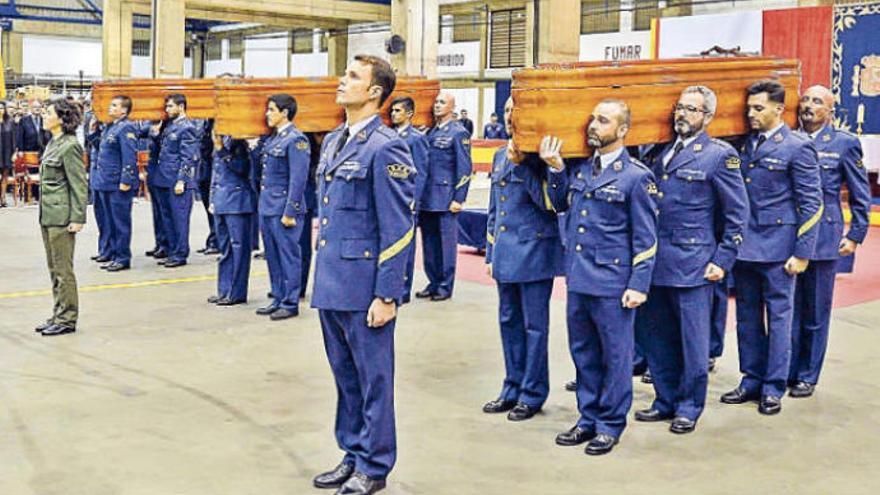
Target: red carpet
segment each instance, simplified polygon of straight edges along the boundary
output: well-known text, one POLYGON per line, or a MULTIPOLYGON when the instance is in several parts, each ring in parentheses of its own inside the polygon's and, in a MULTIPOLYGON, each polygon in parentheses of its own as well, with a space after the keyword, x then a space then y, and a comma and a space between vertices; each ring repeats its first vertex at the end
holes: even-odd
MULTIPOLYGON (((866 241, 857 251, 854 273, 838 275, 835 293, 834 308, 840 308, 880 299, 880 263, 871 260, 880 259, 880 228, 872 227, 869 232, 866 241)), ((459 251, 457 273, 457 279, 494 286, 494 281, 487 275, 484 256, 478 253, 472 248, 460 247, 459 251)), ((553 297, 560 299, 564 298, 565 290, 565 284, 563 278, 557 278, 553 297)), ((421 270, 422 264, 420 258, 416 264, 417 269, 421 270)), ((415 287, 419 291, 422 287, 415 287)))

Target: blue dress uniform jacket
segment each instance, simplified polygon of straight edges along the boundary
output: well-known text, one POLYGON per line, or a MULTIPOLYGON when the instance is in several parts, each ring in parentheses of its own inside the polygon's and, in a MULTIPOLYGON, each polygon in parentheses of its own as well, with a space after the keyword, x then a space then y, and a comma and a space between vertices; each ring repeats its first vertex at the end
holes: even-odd
POLYGON ((626 416, 632 404, 632 384, 635 310, 622 308, 621 297, 627 288, 647 294, 651 281, 651 274, 657 249, 655 196, 657 188, 651 170, 629 156, 625 149, 594 178, 591 160, 571 160, 564 172, 548 173, 548 195, 557 211, 568 210, 565 237, 567 245, 566 278, 568 287, 567 322, 570 351, 576 368, 577 400, 580 417, 577 427, 619 438, 626 426, 626 416))
POLYGON ((396 319, 378 328, 366 327, 367 311, 374 298, 402 300, 404 293, 405 265, 414 235, 412 207, 415 171, 411 155, 404 141, 374 115, 362 130, 341 143, 343 133, 340 128, 329 134, 324 141, 317 172, 319 196, 319 227, 312 306, 319 309, 327 356, 334 374, 339 394, 335 427, 337 442, 345 454, 343 461, 371 478, 384 479, 394 466, 396 459, 396 434, 394 412, 394 331, 396 319))
POLYGON ((496 124, 489 123, 484 126, 484 139, 507 139, 508 137, 504 127, 501 123, 494 123, 496 124))
POLYGON ((748 397, 769 396, 780 398, 784 394, 790 369, 792 320, 796 278, 784 271, 784 263, 791 256, 807 259, 813 256, 823 212, 816 151, 812 143, 783 125, 755 150, 756 136, 750 136, 741 148, 742 168, 750 203, 750 218, 734 271, 737 299, 737 331, 740 366, 743 376, 740 386, 748 397))
POLYGON ((427 134, 429 145, 428 172, 425 189, 419 202, 420 211, 447 212, 452 201, 463 203, 466 199, 472 172, 472 162, 470 154, 470 136, 466 129, 457 121, 452 121, 443 125, 432 128, 427 134))
POLYGON ((262 172, 260 183, 259 212, 266 259, 274 298, 272 305, 297 313, 302 281, 302 254, 300 244, 306 211, 305 196, 310 160, 310 145, 306 136, 291 124, 268 137, 261 149, 262 172), (296 224, 288 227, 281 223, 282 216, 292 217, 296 224))
POLYGON ((499 304, 499 320, 506 373, 499 399, 521 403, 536 409, 541 408, 549 393, 547 346, 549 330, 549 301, 552 293, 554 276, 563 273, 563 247, 560 237, 557 215, 547 193, 546 166, 532 155, 518 166, 508 160, 506 145, 496 152, 493 159, 492 180, 487 227, 487 251, 486 262, 491 264, 493 277, 498 282, 499 304))
POLYGON ((748 214, 748 199, 740 169, 740 159, 732 147, 725 142, 712 139, 703 131, 664 164, 664 160, 674 150, 675 142, 662 147, 659 154, 655 154, 650 163, 655 176, 659 178, 657 201, 659 207, 657 260, 654 271, 652 287, 646 304, 638 309, 636 319, 636 340, 645 355, 653 377, 655 400, 652 407, 663 415, 683 417, 696 421, 704 410, 708 381, 707 358, 710 352, 712 298, 715 285, 703 278, 707 264, 713 263, 728 272, 733 267, 748 214))
POLYGON ((532 154, 518 166, 507 159, 507 147, 503 146, 494 154, 492 168, 490 197, 488 210, 486 263, 492 264, 492 276, 500 283, 519 283, 551 279, 564 273, 564 256, 556 210, 549 196, 546 166, 532 154))
POLYGON ((750 217, 738 255, 739 260, 755 262, 784 262, 792 255, 806 260, 813 256, 819 231, 818 224, 823 215, 816 150, 812 143, 784 125, 754 151, 755 136, 745 140, 741 149, 741 169, 749 195, 750 217))
POLYGON ((200 133, 193 122, 186 118, 180 117, 168 123, 159 137, 158 161, 156 175, 154 184, 160 187, 173 188, 178 181, 183 181, 186 189, 196 189, 195 176, 201 159, 200 138, 200 133))
POLYGON ((823 219, 819 223, 819 236, 815 252, 805 273, 799 275, 796 283, 792 332, 792 354, 788 381, 793 382, 804 382, 815 385, 818 381, 827 347, 835 281, 835 276, 841 265, 852 265, 852 257, 840 258, 838 251, 840 241, 844 238, 844 223, 840 202, 841 187, 845 181, 849 194, 849 204, 852 215, 851 226, 845 237, 860 244, 867 236, 871 198, 869 181, 862 160, 861 144, 857 137, 844 131, 835 130, 830 124, 818 132, 813 142, 817 149, 825 210, 823 219))
MULTIPOLYGON (((411 126, 399 133, 399 135, 406 143, 411 153, 416 172, 415 181, 414 204, 414 211, 419 211, 419 202, 424 192, 427 181, 428 173, 429 147, 426 135, 411 126)), ((410 249, 406 267, 406 277, 404 303, 409 302, 413 282, 415 258, 415 249, 410 249)))
POLYGON ((126 184, 137 190, 139 182, 137 163, 138 141, 138 131, 134 123, 126 119, 122 119, 105 126, 101 131, 95 132, 88 137, 88 143, 93 144, 97 152, 97 159, 92 162, 92 167, 90 171, 93 187, 97 191, 117 191, 120 184, 126 184))

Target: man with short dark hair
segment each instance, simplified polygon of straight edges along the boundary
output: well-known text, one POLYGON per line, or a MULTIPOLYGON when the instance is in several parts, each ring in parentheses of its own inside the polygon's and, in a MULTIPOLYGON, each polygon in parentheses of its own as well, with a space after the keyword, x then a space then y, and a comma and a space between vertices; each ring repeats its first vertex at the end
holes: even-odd
POLYGON ((316 477, 313 482, 317 488, 338 488, 337 495, 370 495, 384 488, 387 477, 396 462, 396 433, 394 413, 394 332, 397 309, 404 295, 404 276, 408 252, 412 247, 414 231, 412 209, 415 170, 407 145, 394 131, 383 125, 377 114, 395 86, 396 77, 388 62, 373 56, 358 55, 347 68, 339 83, 336 100, 345 110, 347 121, 324 139, 318 172, 320 216, 312 304, 319 312, 326 351, 339 393, 335 426, 337 443, 346 454, 337 467, 316 477))
POLYGON ((785 88, 776 81, 765 80, 754 83, 747 90, 747 116, 752 132, 740 146, 741 168, 749 198, 750 215, 734 269, 736 295, 737 330, 740 367, 743 377, 738 387, 720 397, 724 404, 739 404, 754 400, 759 400, 758 412, 767 416, 781 412, 781 397, 785 393, 791 358, 791 332, 796 276, 805 271, 815 250, 823 208, 816 150, 808 139, 792 131, 783 120, 785 88))
POLYGON ((492 113, 490 117, 490 122, 485 125, 483 135, 484 139, 508 139, 508 135, 505 131, 505 126, 500 123, 496 113, 492 113))
POLYGON ((458 119, 459 123, 463 126, 468 133, 468 137, 472 137, 474 130, 474 124, 472 120, 468 118, 468 113, 466 109, 462 109, 460 117, 458 119))
POLYGON ((197 188, 199 192, 199 198, 205 210, 209 231, 204 247, 197 250, 197 253, 208 255, 219 254, 215 217, 210 210, 210 195, 213 172, 213 166, 214 144, 213 137, 214 119, 207 119, 193 122, 200 134, 200 159, 197 174, 197 188))
POLYGON ((108 113, 113 122, 103 128, 99 133, 94 127, 88 138, 97 154, 94 166, 90 171, 92 187, 95 192, 95 208, 102 213, 97 215, 101 238, 107 237, 108 252, 104 255, 109 258, 109 263, 100 267, 109 272, 116 272, 129 269, 131 264, 132 203, 139 187, 139 182, 137 163, 137 131, 133 123, 127 119, 132 107, 132 100, 127 96, 121 95, 113 98, 109 106, 108 113))
POLYGON ((273 132, 262 144, 260 158, 262 165, 258 212, 260 216, 260 227, 265 249, 265 257, 269 270, 272 300, 268 305, 257 310, 257 314, 269 316, 271 320, 276 321, 298 316, 302 266, 300 241, 306 212, 305 193, 310 160, 310 147, 308 139, 293 123, 297 110, 296 99, 287 94, 275 94, 267 100, 266 119, 273 132))

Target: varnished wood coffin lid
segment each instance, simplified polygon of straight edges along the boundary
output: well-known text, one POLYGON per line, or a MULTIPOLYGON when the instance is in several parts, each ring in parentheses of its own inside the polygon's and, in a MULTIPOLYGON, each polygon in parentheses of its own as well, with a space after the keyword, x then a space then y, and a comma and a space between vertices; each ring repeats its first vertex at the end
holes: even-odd
POLYGON ((176 93, 184 94, 187 99, 187 114, 190 118, 207 119, 216 116, 215 91, 215 79, 133 79, 131 80, 117 80, 95 83, 92 92, 92 106, 99 120, 106 123, 111 120, 108 113, 109 104, 115 96, 124 95, 130 97, 133 103, 129 119, 134 120, 161 120, 165 118, 164 101, 167 96, 176 93))
POLYGON ((760 79, 776 79, 786 87, 785 120, 791 127, 796 125, 796 110, 799 97, 800 65, 798 60, 754 57, 738 58, 677 59, 618 63, 594 62, 557 65, 552 64, 514 71, 512 85, 514 138, 521 150, 537 153, 541 137, 551 134, 564 140, 563 156, 589 156, 592 152, 586 145, 586 127, 595 104, 605 98, 620 98, 630 105, 632 124, 626 139, 627 146, 670 141, 674 137, 671 123, 672 109, 682 89, 694 85, 705 85, 714 91, 718 98, 717 112, 707 131, 714 136, 731 136, 748 133, 748 126, 745 117, 746 87, 760 79))
MULTIPOLYGON (((335 102, 339 79, 334 77, 318 78, 248 79, 231 79, 217 80, 217 115, 214 128, 219 134, 242 138, 256 137, 269 132, 265 119, 265 112, 268 98, 273 94, 288 93, 297 99, 297 114, 294 120, 297 127, 304 132, 323 132, 333 130, 343 122, 344 112, 335 102)), ((386 102, 381 114, 386 123, 390 125, 389 114, 391 101, 398 96, 410 96, 415 102, 416 112, 413 120, 415 125, 433 125, 432 107, 440 88, 439 81, 420 78, 398 78, 395 90, 386 102)))

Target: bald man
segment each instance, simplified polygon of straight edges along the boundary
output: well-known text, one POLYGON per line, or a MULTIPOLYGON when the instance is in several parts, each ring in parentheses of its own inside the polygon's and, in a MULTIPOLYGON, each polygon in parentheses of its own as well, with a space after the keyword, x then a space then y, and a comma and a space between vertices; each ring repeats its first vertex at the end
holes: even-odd
POLYGON ((466 199, 472 171, 470 151, 470 134, 454 117, 455 97, 445 90, 437 96, 434 105, 435 126, 427 133, 429 145, 428 173, 424 190, 419 201, 418 222, 422 233, 423 263, 430 284, 421 291, 416 293, 416 297, 439 301, 447 300, 452 296, 456 265, 457 237, 457 215, 466 199))
POLYGON ((834 96, 828 88, 814 85, 801 96, 799 107, 801 129, 813 142, 818 154, 825 217, 819 223, 819 233, 815 252, 806 271, 797 278, 792 331, 792 352, 789 377, 789 397, 802 398, 811 396, 818 381, 827 345, 835 278, 838 265, 850 260, 858 245, 863 242, 868 231, 871 196, 867 173, 862 160, 862 151, 859 139, 855 135, 833 128, 834 96), (845 233, 840 201, 841 186, 847 184, 852 221, 849 230, 845 233))

